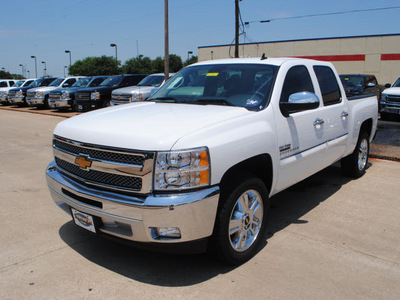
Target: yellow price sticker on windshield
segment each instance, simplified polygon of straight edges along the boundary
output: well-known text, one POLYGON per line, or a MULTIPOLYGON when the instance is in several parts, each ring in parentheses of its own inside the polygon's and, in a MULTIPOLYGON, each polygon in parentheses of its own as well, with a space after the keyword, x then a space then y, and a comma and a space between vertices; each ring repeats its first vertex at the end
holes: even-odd
POLYGON ((207 77, 209 76, 212 77, 210 76, 215 77, 219 75, 219 73, 218 73, 207 73, 206 77, 207 75, 207 77))

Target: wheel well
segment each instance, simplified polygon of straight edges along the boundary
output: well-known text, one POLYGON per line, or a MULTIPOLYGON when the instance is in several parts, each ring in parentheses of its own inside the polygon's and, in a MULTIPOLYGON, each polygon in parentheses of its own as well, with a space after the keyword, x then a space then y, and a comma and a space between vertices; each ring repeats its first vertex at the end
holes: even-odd
POLYGON ((362 123, 360 130, 360 135, 362 131, 366 132, 371 138, 372 130, 372 119, 368 119, 362 123))
POLYGON ((269 192, 271 190, 273 174, 272 161, 271 157, 267 154, 263 154, 245 160, 231 167, 223 176, 221 180, 221 196, 229 194, 232 188, 236 186, 245 178, 249 176, 254 176, 260 178, 265 184, 269 192))

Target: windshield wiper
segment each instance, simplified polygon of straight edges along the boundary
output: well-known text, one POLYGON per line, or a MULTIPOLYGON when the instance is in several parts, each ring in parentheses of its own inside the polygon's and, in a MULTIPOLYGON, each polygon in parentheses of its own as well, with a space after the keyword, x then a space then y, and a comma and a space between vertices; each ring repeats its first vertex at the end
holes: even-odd
POLYGON ((150 101, 155 101, 159 100, 168 101, 172 101, 176 103, 182 103, 182 101, 174 97, 170 96, 165 96, 167 97, 163 97, 151 98, 147 100, 150 101))
POLYGON ((232 106, 236 106, 224 98, 200 98, 193 101, 191 101, 196 103, 203 104, 208 104, 221 105, 232 106))

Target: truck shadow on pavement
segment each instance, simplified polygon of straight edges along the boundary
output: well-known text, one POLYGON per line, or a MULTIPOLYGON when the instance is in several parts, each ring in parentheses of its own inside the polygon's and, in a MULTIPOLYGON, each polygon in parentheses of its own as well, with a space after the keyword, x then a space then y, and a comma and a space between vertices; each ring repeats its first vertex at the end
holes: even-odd
MULTIPOLYGON (((107 269, 133 280, 153 285, 173 287, 194 285, 208 280, 219 275, 232 271, 235 267, 227 266, 205 254, 176 255, 146 251, 141 250, 94 235, 79 228, 71 221, 60 227, 59 234, 63 241, 78 253, 90 261, 107 269)), ((303 217, 309 212, 333 195, 352 179, 342 175, 339 165, 335 164, 271 198, 271 208, 269 214, 269 224, 267 228, 268 234, 261 251, 268 251, 267 243, 272 236, 292 224, 303 224, 309 222, 303 217)))

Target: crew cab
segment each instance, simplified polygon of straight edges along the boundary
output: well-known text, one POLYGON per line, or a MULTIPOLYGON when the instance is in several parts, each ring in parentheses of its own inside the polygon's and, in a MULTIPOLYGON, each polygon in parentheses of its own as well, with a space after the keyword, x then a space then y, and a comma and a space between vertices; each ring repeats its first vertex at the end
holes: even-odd
POLYGON ((81 89, 87 87, 96 87, 100 85, 103 81, 110 76, 95 76, 93 77, 85 77, 81 78, 70 87, 57 89, 50 92, 49 101, 49 106, 52 108, 58 108, 59 110, 64 109, 72 108, 73 111, 76 111, 75 93, 81 89))
POLYGON ((25 79, 15 82, 15 84, 13 86, 9 87, 0 88, 0 103, 4 105, 7 105, 11 103, 9 102, 8 101, 8 95, 10 90, 16 88, 28 86, 30 84, 35 80, 33 79, 25 79))
POLYGON ((389 84, 389 88, 384 90, 382 93, 382 95, 380 103, 380 118, 383 120, 390 120, 395 116, 399 116, 400 114, 400 76, 394 83, 390 88, 389 84))
MULTIPOLYGON (((146 77, 142 80, 135 86, 122 88, 112 91, 112 96, 111 105, 115 105, 124 104, 132 102, 142 101, 147 99, 161 86, 165 83, 165 73, 159 73, 157 74, 153 74, 146 77)), ((170 77, 176 74, 174 73, 170 73, 169 76, 170 77)))
POLYGON ((59 88, 63 88, 70 87, 78 80, 83 77, 67 77, 65 78, 57 78, 47 86, 43 87, 38 87, 30 90, 28 94, 27 101, 28 106, 40 107, 49 108, 49 96, 50 92, 59 88), (29 95, 34 96, 29 98, 29 95))
MULTIPOLYGON (((19 106, 25 105, 27 104, 26 100, 28 97, 28 91, 31 89, 38 88, 36 87, 46 86, 53 82, 56 78, 40 78, 35 80, 28 85, 25 85, 22 87, 11 89, 8 94, 8 101, 10 104, 21 105, 19 106)), ((35 94, 34 92, 32 95, 31 93, 31 98, 33 98, 35 94)))
POLYGON ((77 92, 75 97, 78 111, 85 111, 103 107, 111 106, 110 105, 112 91, 119 88, 137 85, 141 80, 147 76, 143 74, 128 74, 126 75, 118 75, 112 76, 107 79, 101 83, 99 87, 93 87, 82 89, 78 92, 77 92))
POLYGON ((347 98, 339 77, 331 63, 295 58, 267 58, 263 55, 262 59, 254 58, 215 60, 196 63, 181 70, 146 101, 111 107, 70 118, 58 124, 54 131, 53 142, 54 161, 47 167, 47 183, 53 199, 58 206, 71 214, 75 224, 94 233, 104 234, 131 241, 153 248, 171 246, 184 248, 194 244, 198 251, 207 249, 229 264, 240 264, 253 257, 265 242, 269 198, 339 160, 345 174, 360 178, 366 171, 368 165, 369 145, 376 133, 378 113, 376 96, 347 98))
POLYGON ((13 86, 16 81, 17 81, 19 80, 11 79, 0 79, 0 88, 11 87, 13 86))

